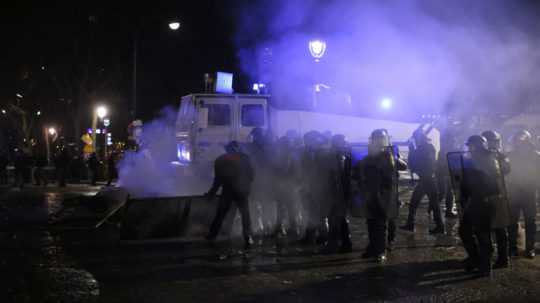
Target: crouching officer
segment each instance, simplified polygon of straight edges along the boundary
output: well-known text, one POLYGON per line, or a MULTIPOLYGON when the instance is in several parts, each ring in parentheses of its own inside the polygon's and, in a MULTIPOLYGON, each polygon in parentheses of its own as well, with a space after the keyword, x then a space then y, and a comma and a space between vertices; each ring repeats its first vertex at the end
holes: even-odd
POLYGON ((487 146, 487 141, 483 136, 477 135, 470 136, 466 143, 470 153, 465 155, 463 161, 463 179, 460 190, 461 194, 459 201, 462 211, 463 216, 459 228, 459 233, 468 256, 464 263, 466 271, 471 272, 476 269, 479 269, 480 274, 489 276, 491 272, 491 259, 493 250, 491 238, 492 216, 496 209, 497 202, 505 192, 504 185, 501 181, 501 176, 499 163, 496 154, 490 151, 487 146))
POLYGON ((501 198, 496 200, 494 212, 492 215, 492 226, 496 238, 497 252, 497 259, 492 268, 505 268, 509 266, 509 260, 508 233, 507 229, 510 224, 510 208, 504 180, 504 176, 510 174, 510 165, 509 158, 503 153, 502 140, 501 135, 495 131, 490 130, 482 132, 482 136, 486 138, 487 140, 488 149, 495 154, 499 167, 500 179, 503 184, 501 188, 505 192, 502 192, 501 198))
POLYGON ((356 164, 355 169, 355 174, 366 208, 366 213, 369 243, 362 258, 376 258, 378 262, 386 262, 386 243, 387 223, 389 219, 395 219, 398 215, 398 171, 407 169, 405 162, 399 158, 399 154, 395 154, 390 143, 388 132, 384 129, 379 129, 372 132, 368 148, 368 155, 356 164))
POLYGON ((251 184, 254 177, 254 173, 248 156, 240 151, 239 145, 235 140, 225 146, 226 153, 217 158, 214 165, 214 173, 215 175, 213 184, 209 192, 205 195, 208 199, 212 199, 221 187, 222 191, 216 215, 211 225, 209 234, 205 237, 209 240, 214 240, 217 236, 222 225, 223 221, 233 201, 239 209, 241 215, 245 248, 248 249, 253 243, 248 200, 251 184))

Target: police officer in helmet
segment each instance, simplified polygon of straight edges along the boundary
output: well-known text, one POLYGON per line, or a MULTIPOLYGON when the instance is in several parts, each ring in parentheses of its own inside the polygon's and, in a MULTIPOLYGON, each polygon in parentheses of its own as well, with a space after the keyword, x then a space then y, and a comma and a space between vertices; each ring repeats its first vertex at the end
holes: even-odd
POLYGON ((416 212, 421 201, 426 194, 429 199, 429 206, 432 211, 436 225, 434 229, 429 230, 429 234, 441 234, 445 232, 440 207, 438 200, 438 191, 435 177, 436 167, 436 151, 434 146, 431 142, 424 130, 420 128, 413 133, 413 137, 416 147, 409 151, 409 165, 412 171, 418 175, 419 179, 411 197, 407 223, 399 228, 404 230, 414 232, 415 230, 415 222, 416 212))
POLYGON ((500 174, 498 160, 495 154, 488 149, 486 137, 478 135, 474 135, 469 137, 466 143, 470 153, 463 160, 463 180, 461 186, 461 196, 458 202, 461 207, 463 215, 460 222, 459 233, 468 256, 464 261, 465 271, 470 272, 478 269, 480 274, 487 276, 491 274, 491 260, 493 248, 491 239, 492 221, 492 213, 494 212, 497 201, 503 195, 505 190, 500 180, 500 174))
POLYGON ((344 253, 352 251, 352 245, 348 221, 346 217, 351 190, 351 152, 344 135, 336 134, 330 138, 330 149, 322 166, 329 179, 328 181, 330 185, 328 193, 328 198, 330 203, 329 212, 327 215, 329 226, 328 240, 323 250, 326 253, 332 253, 336 251, 340 241, 339 251, 344 253))
POLYGON ((375 258, 379 262, 386 262, 386 252, 387 231, 388 221, 397 217, 399 208, 398 201, 398 170, 406 170, 407 166, 401 159, 398 154, 395 154, 391 145, 387 130, 383 129, 377 129, 372 132, 368 148, 368 155, 355 165, 355 177, 358 183, 365 205, 369 242, 365 252, 362 256, 364 258, 375 258))
MULTIPOLYGON (((497 259, 492 268, 505 268, 509 266, 508 233, 507 229, 510 223, 510 208, 505 185, 504 183, 502 187, 504 190, 502 197, 496 200, 495 210, 493 214, 492 223, 493 230, 496 238, 497 250, 497 259)), ((504 176, 510 174, 510 163, 508 157, 503 153, 502 138, 498 132, 491 130, 482 132, 482 134, 487 140, 488 149, 494 153, 498 162, 501 181, 504 182, 504 176)))
POLYGON ((531 134, 526 130, 520 130, 512 137, 512 150, 508 155, 512 168, 508 178, 510 204, 512 215, 509 231, 510 253, 513 257, 518 255, 517 241, 518 225, 520 213, 523 212, 525 224, 525 256, 531 258, 535 258, 536 218, 536 202, 540 180, 540 154, 533 143, 531 134))

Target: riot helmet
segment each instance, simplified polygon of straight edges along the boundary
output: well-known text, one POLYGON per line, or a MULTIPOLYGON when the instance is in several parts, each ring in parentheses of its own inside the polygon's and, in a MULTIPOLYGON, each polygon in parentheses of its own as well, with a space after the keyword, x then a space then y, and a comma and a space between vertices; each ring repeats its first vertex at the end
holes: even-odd
POLYGON ((489 149, 500 151, 502 150, 502 139, 501 135, 497 132, 492 130, 487 130, 489 131, 485 131, 480 135, 483 136, 487 141, 487 145, 489 149))
POLYGON ((514 134, 512 138, 512 142, 513 148, 518 148, 532 145, 532 136, 530 132, 526 130, 522 129, 524 130, 520 130, 514 134))
POLYGON ((487 142, 486 138, 480 135, 472 135, 467 139, 466 144, 466 145, 471 152, 475 152, 488 149, 487 142))
POLYGON ((264 144, 265 140, 265 130, 259 127, 255 127, 255 129, 254 127, 250 133, 249 138, 249 140, 250 142, 261 145, 264 144))
POLYGON ((293 129, 287 131, 285 136, 287 137, 290 142, 291 146, 297 147, 302 145, 301 140, 302 142, 302 140, 299 133, 295 130, 291 130, 293 129))
POLYGON ((303 137, 305 147, 312 148, 317 146, 320 135, 319 132, 313 130, 311 131, 306 132, 303 137))
POLYGON ((387 129, 377 129, 372 132, 370 137, 369 139, 368 152, 374 153, 382 151, 386 147, 390 146, 390 140, 387 129))
POLYGON ((233 153, 240 152, 240 146, 238 142, 236 141, 230 141, 229 143, 224 146, 226 147, 224 147, 227 153, 233 153))
POLYGON ((333 135, 331 139, 331 144, 332 148, 337 149, 344 149, 347 145, 346 139, 344 135, 340 134, 335 134, 337 135, 333 135))

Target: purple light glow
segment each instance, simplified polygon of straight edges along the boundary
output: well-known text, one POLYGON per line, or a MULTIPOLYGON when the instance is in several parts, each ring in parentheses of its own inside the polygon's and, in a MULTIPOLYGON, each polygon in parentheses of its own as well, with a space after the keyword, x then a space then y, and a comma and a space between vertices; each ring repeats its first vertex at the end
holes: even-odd
POLYGON ((381 108, 385 110, 389 110, 393 105, 393 101, 389 98, 383 98, 380 103, 381 108))

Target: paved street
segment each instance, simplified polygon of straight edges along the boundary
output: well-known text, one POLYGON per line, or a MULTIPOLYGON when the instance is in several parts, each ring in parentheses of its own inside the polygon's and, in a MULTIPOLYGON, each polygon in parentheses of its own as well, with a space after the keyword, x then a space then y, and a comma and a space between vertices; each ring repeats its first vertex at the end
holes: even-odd
MULTIPOLYGON (((493 302, 524 302, 533 301, 540 296, 540 257, 533 260, 520 258, 513 260, 513 269, 495 270, 492 278, 479 278, 465 274, 461 268, 460 261, 464 256, 463 249, 457 245, 455 221, 447 221, 448 235, 433 237, 428 234, 429 223, 426 209, 424 204, 418 212, 418 227, 415 234, 399 232, 395 249, 390 253, 387 264, 379 265, 360 258, 367 237, 363 219, 351 219, 355 252, 348 254, 322 255, 317 253, 317 247, 298 246, 294 241, 265 240, 248 253, 241 251, 241 240, 221 241, 212 246, 197 237, 169 240, 118 241, 116 224, 108 224, 96 231, 60 234, 37 230, 31 231, 18 230, 0 233, 0 280, 4 287, 0 291, 0 302, 281 302, 343 302, 347 301, 438 302, 488 301, 493 302)), ((4 188, 2 202, 3 214, 16 207, 27 209, 41 208, 53 212, 68 198, 96 193, 99 187, 71 186, 62 190, 52 187, 45 189, 29 188, 17 193, 4 188)), ((405 206, 401 211, 400 221, 404 221, 406 210, 405 206)), ((408 192, 401 199, 408 201, 408 192)))

